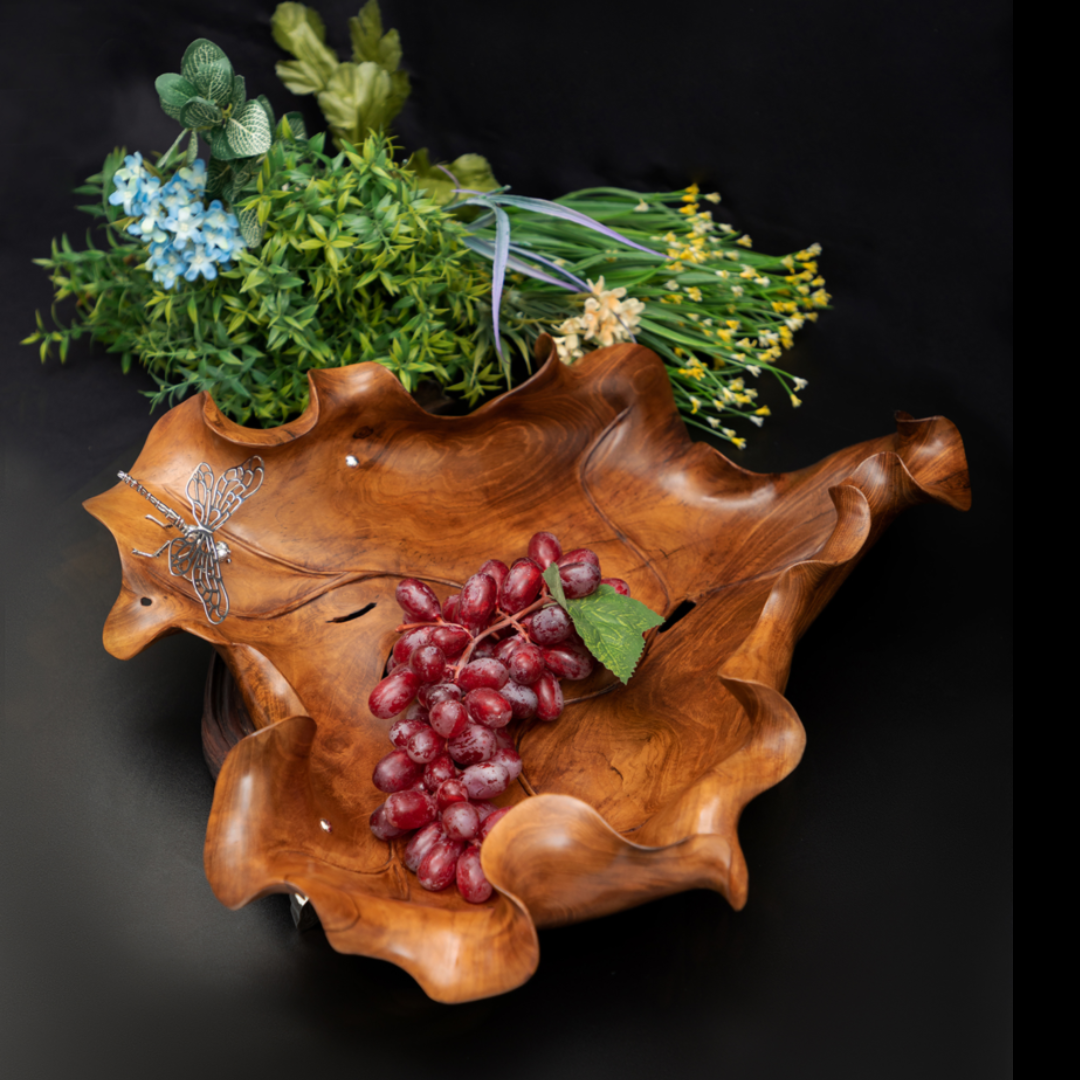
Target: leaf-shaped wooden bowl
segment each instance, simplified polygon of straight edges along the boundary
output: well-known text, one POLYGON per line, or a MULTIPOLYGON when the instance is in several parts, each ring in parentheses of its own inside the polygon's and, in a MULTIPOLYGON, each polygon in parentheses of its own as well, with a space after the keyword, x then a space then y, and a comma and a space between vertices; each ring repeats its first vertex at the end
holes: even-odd
POLYGON ((534 378, 464 418, 426 414, 387 371, 374 363, 311 373, 311 406, 298 420, 275 430, 248 430, 227 420, 204 394, 182 403, 158 421, 131 473, 159 499, 191 519, 184 489, 195 466, 205 460, 217 475, 255 453, 265 461, 265 481, 218 532, 232 551, 223 571, 231 613, 211 626, 189 580, 169 575, 168 559, 132 555, 159 547, 163 531, 143 517, 149 506, 124 483, 88 501, 87 508, 115 534, 124 582, 103 634, 109 652, 126 659, 165 634, 183 629, 213 643, 241 694, 243 709, 228 708, 229 681, 212 679, 205 745, 218 776, 205 849, 206 874, 219 900, 234 909, 272 891, 306 893, 335 949, 390 960, 408 970, 434 999, 455 1003, 508 991, 528 979, 539 963, 537 928, 584 920, 689 888, 715 888, 738 909, 747 901, 747 870, 735 829, 743 806, 795 768, 804 747, 804 727, 783 695, 794 644, 894 514, 930 498, 964 510, 970 501, 962 442, 949 420, 898 417, 897 433, 851 447, 796 473, 754 475, 688 436, 675 410, 664 366, 649 350, 628 345, 599 350, 571 369, 561 364, 550 354, 534 378), (393 593, 402 576, 424 577, 442 595, 457 589, 485 557, 516 558, 539 528, 599 553, 606 574, 627 579, 637 598, 666 615, 689 612, 652 634, 637 673, 625 689, 604 671, 568 688, 571 701, 559 721, 518 731, 525 774, 499 801, 516 805, 483 845, 482 864, 497 893, 485 904, 470 906, 455 891, 427 894, 401 864, 402 844, 377 841, 367 817, 382 798, 370 782, 374 764, 389 750, 388 727, 366 709, 402 618, 393 593), (247 715, 247 731, 227 718, 247 715))

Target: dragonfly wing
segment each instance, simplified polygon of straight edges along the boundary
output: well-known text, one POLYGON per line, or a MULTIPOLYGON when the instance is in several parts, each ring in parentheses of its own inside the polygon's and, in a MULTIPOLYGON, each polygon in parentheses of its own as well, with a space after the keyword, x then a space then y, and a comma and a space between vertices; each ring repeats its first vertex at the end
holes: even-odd
POLYGON ((256 492, 261 485, 264 477, 263 460, 258 456, 252 456, 244 462, 225 471, 215 485, 211 501, 208 508, 208 516, 202 523, 212 530, 216 530, 235 512, 244 501, 256 492))
POLYGON ((206 537, 205 542, 198 544, 191 580, 202 602, 206 616, 209 622, 216 625, 222 622, 228 614, 229 600, 222 579, 220 565, 212 540, 206 537))
POLYGON ((199 550, 198 543, 186 537, 176 537, 169 544, 169 564, 170 572, 173 576, 186 577, 190 575, 199 550))
POLYGON ((193 513, 197 524, 206 525, 210 512, 214 490, 214 473, 209 466, 204 462, 199 464, 192 474, 188 482, 186 491, 191 504, 193 513))

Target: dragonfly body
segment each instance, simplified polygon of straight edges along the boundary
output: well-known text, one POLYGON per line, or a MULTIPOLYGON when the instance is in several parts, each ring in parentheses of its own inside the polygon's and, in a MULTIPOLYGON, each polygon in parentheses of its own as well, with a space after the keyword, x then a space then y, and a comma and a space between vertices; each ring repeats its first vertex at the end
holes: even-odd
POLYGON ((195 522, 190 523, 150 493, 143 485, 121 470, 118 477, 153 504, 166 517, 165 522, 148 513, 147 518, 166 529, 176 528, 181 535, 168 540, 154 553, 133 550, 133 554, 155 559, 168 549, 170 574, 190 580, 200 598, 208 621, 217 625, 228 615, 229 602, 221 574, 221 561, 230 562, 231 551, 225 541, 216 539, 215 533, 261 485, 264 475, 263 463, 261 457, 253 456, 241 464, 226 470, 215 483, 214 472, 206 462, 198 464, 189 480, 186 489, 195 522))

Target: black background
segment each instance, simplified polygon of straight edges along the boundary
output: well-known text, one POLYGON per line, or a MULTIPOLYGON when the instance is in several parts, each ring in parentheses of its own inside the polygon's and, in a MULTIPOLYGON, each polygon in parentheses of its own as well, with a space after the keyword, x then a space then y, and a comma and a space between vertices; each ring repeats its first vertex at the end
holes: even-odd
MULTIPOLYGON (((920 508, 899 519, 799 645, 788 692, 809 733, 801 767, 747 809, 740 828, 752 880, 748 907, 737 915, 714 893, 689 893, 595 922, 541 934, 540 970, 521 991, 458 1008, 431 1004, 407 975, 385 963, 334 954, 319 931, 298 935, 279 896, 230 914, 216 902, 202 873, 202 842, 213 789, 200 754, 199 717, 208 646, 178 635, 124 664, 103 652, 100 630, 120 582, 113 539, 79 507, 133 461, 153 421, 138 391, 151 383, 83 343, 62 367, 17 344, 51 300, 46 275, 28 263, 65 230, 77 241, 86 227, 70 193, 116 143, 147 152, 170 144, 177 127, 159 111, 151 83, 197 35, 212 38, 280 112, 297 104, 274 77, 269 2, 148 4, 38 0, 4 11, 1 377, 6 455, 4 524, 6 713, 2 731, 0 1067, 11 1078, 292 1076, 324 1071, 396 1076, 643 1077, 686 1070, 735 1077, 999 1077, 1011 1072, 1011 86, 1011 12, 1001 0, 907 0, 672 4, 383 2, 387 23, 400 29, 415 92, 397 127, 405 145, 445 159, 477 150, 517 192, 545 196, 600 182, 663 191, 697 179, 760 250, 786 252, 818 240, 835 309, 802 334, 790 368, 811 381, 797 413, 770 397, 776 416, 737 460, 756 471, 787 470, 891 429, 892 409, 950 416, 966 439, 975 509, 920 508)), ((351 3, 322 3, 333 43, 345 55, 351 3)))

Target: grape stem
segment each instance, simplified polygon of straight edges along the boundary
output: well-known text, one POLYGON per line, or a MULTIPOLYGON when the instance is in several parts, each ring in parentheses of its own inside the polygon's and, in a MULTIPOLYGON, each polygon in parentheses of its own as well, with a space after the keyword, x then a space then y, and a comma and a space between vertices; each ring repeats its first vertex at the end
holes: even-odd
POLYGON ((486 637, 509 626, 514 626, 530 642, 531 638, 517 620, 522 617, 541 607, 551 599, 545 588, 543 592, 532 604, 512 615, 504 612, 499 612, 504 616, 502 620, 489 627, 473 639, 463 653, 461 658, 453 670, 455 678, 462 667, 466 665, 477 644, 486 637))

